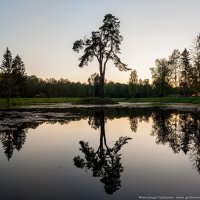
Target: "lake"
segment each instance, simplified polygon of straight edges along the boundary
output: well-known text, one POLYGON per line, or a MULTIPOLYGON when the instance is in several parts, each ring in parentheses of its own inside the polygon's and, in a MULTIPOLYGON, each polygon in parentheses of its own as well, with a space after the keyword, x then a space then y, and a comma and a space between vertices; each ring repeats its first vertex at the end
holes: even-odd
POLYGON ((188 199, 200 196, 199 184, 200 180, 200 116, 198 111, 183 111, 174 109, 158 108, 78 108, 59 109, 49 108, 47 109, 22 109, 6 111, 0 110, 0 199, 5 200, 77 200, 82 199, 93 200, 112 199, 116 200, 149 199, 175 199, 180 196, 188 199))

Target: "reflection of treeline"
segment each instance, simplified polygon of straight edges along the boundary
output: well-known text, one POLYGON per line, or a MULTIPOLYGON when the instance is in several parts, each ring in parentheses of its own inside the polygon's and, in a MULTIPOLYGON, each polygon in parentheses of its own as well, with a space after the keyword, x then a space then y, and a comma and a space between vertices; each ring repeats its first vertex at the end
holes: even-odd
POLYGON ((152 115, 153 123, 152 135, 157 137, 156 138, 156 143, 159 144, 169 144, 169 145, 175 153, 177 153, 181 151, 185 153, 185 154, 189 154, 191 159, 194 161, 194 165, 198 172, 200 173, 200 118, 199 113, 182 113, 178 112, 174 113, 168 112, 157 112, 152 115))
MULTIPOLYGON (((88 109, 84 108, 58 108, 28 109, 24 109, 26 110, 21 109, 8 111, 0 111, 0 118, 1 120, 0 125, 0 129, 5 129, 6 127, 15 128, 19 125, 25 123, 32 129, 31 125, 35 125, 31 122, 37 122, 44 123, 42 122, 53 123, 57 123, 66 124, 72 121, 78 121, 82 119, 92 119, 99 111, 104 110, 105 120, 111 120, 120 118, 124 117, 128 118, 130 122, 136 121, 132 123, 137 123, 143 121, 148 123, 151 116, 156 123, 160 118, 155 118, 156 114, 159 113, 159 117, 163 116, 163 120, 167 120, 168 115, 170 116, 176 113, 189 113, 185 111, 168 110, 164 110, 157 108, 152 107, 146 108, 148 107, 142 108, 123 108, 117 107, 119 108, 92 108, 88 109)), ((198 112, 191 112, 190 114, 193 116, 198 112)))
MULTIPOLYGON (((61 109, 57 109, 52 108, 52 109, 29 109, 24 110, 0 112, 0 140, 2 143, 4 150, 4 152, 8 159, 11 158, 15 149, 19 151, 22 147, 25 142, 26 136, 28 129, 35 129, 43 123, 49 123, 51 124, 60 123, 61 125, 70 123, 71 121, 88 120, 88 124, 92 127, 99 127, 98 121, 99 119, 98 113, 103 109, 97 108, 85 109, 75 108, 61 109)), ((116 118, 127 117, 131 119, 135 118, 136 120, 140 116, 144 119, 144 113, 148 114, 149 117, 152 109, 138 109, 134 110, 126 109, 119 109, 113 108, 104 110, 105 116, 105 122, 107 119, 111 120, 116 118)))
MULTIPOLYGON (((175 154, 181 151, 190 156, 193 161, 196 168, 200 173, 200 117, 199 112, 191 112, 170 110, 166 110, 151 108, 123 108, 119 109, 113 108, 104 109, 104 117, 105 123, 110 120, 124 117, 128 119, 130 128, 133 132, 137 132, 138 123, 142 121, 147 122, 152 118, 152 130, 151 135, 156 137, 156 143, 165 145, 168 144, 175 154)), ((19 151, 25 142, 27 130, 30 128, 36 129, 42 123, 52 123, 69 124, 71 121, 88 120, 88 124, 93 128, 98 128, 102 122, 98 113, 103 109, 99 108, 87 109, 82 108, 70 109, 45 109, 41 110, 37 109, 15 111, 3 112, 0 113, 0 141, 2 142, 5 154, 10 159, 15 149, 19 151)))
POLYGON ((26 138, 26 134, 28 130, 28 129, 32 128, 33 129, 37 128, 39 124, 42 124, 39 122, 24 122, 26 123, 22 123, 21 125, 14 128, 15 127, 1 127, 2 130, 0 130, 0 140, 2 143, 4 151, 5 154, 8 159, 9 160, 12 156, 15 149, 19 151, 20 151, 22 147, 25 142, 26 138))

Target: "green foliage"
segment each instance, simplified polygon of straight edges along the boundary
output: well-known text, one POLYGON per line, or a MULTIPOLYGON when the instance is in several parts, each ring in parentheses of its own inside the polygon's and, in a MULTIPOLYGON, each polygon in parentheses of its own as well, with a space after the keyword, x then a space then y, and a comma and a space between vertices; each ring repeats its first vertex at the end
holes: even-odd
POLYGON ((169 62, 170 76, 170 84, 173 88, 177 88, 179 85, 180 68, 180 60, 181 54, 179 50, 178 49, 174 49, 172 53, 169 58, 169 62))
POLYGON ((88 79, 89 89, 89 96, 92 97, 97 97, 99 96, 100 82, 100 78, 98 74, 96 73, 92 74, 88 79))
POLYGON ((192 66, 190 62, 190 55, 186 48, 182 53, 181 56, 181 63, 180 80, 180 88, 182 89, 182 93, 186 96, 186 95, 190 95, 191 93, 192 77, 193 71, 192 66))
POLYGON ((137 71, 136 70, 132 70, 130 74, 129 83, 130 84, 137 84, 138 82, 138 78, 137 71))
POLYGON ((195 93, 196 93, 200 92, 200 32, 195 39, 194 42, 193 51, 192 49, 193 61, 194 68, 193 79, 193 84, 192 86, 195 93))
POLYGON ((146 79, 142 80, 140 79, 138 80, 137 72, 136 70, 132 70, 130 74, 130 76, 128 84, 128 91, 127 96, 123 96, 126 97, 136 98, 139 97, 146 97, 153 96, 152 86, 150 85, 149 80, 150 79, 146 79))
POLYGON ((149 79, 141 80, 140 78, 138 85, 138 89, 136 95, 136 97, 144 98, 145 97, 150 97, 154 95, 152 87, 149 82, 149 79))
POLYGON ((37 76, 29 76, 26 81, 27 83, 26 85, 27 87, 25 96, 28 97, 50 97, 48 98, 57 97, 84 97, 88 96, 88 85, 78 82, 71 82, 67 79, 64 79, 62 78, 58 80, 54 79, 53 78, 44 80, 36 77, 37 76))
MULTIPOLYGON (((7 100, 14 97, 27 97, 31 98, 35 97, 40 98, 51 98, 60 97, 71 98, 75 97, 79 98, 103 96, 110 98, 138 98, 172 96, 176 97, 185 96, 200 96, 200 33, 195 39, 193 48, 191 53, 186 49, 181 53, 176 48, 168 58, 158 59, 155 62, 155 67, 151 67, 152 79, 152 84, 150 84, 148 79, 138 79, 136 70, 131 71, 128 84, 122 83, 116 83, 112 81, 108 82, 105 81, 105 75, 106 65, 109 60, 113 61, 116 67, 120 70, 128 70, 125 64, 123 64, 117 56, 120 52, 120 45, 123 37, 119 34, 119 20, 112 15, 108 14, 104 18, 103 24, 98 31, 92 33, 92 35, 89 39, 79 40, 75 42, 73 48, 77 52, 84 48, 84 55, 80 59, 80 67, 86 65, 94 59, 96 58, 99 63, 100 74, 95 73, 90 76, 88 80, 88 84, 77 82, 71 82, 67 79, 62 78, 58 80, 52 78, 44 80, 33 75, 28 77, 25 72, 25 65, 18 54, 13 60, 10 50, 7 48, 3 56, 3 60, 0 66, 0 98, 7 98, 7 100)), ((185 100, 184 98, 183 102, 190 102, 190 100, 185 100)), ((144 99, 148 101, 149 99, 144 99)))
POLYGON ((5 54, 4 52, 2 64, 0 67, 1 72, 0 77, 0 84, 1 90, 0 95, 9 99, 10 97, 19 96, 23 95, 23 93, 25 90, 25 82, 26 76, 25 71, 25 67, 23 62, 19 56, 18 54, 13 60, 11 52, 7 47, 5 54))
POLYGON ((105 89, 105 96, 111 98, 127 97, 129 96, 128 90, 128 86, 127 84, 117 83, 112 82, 108 82, 107 84, 106 82, 105 89))
POLYGON ((3 95, 5 97, 10 98, 14 90, 14 85, 15 87, 14 80, 12 74, 12 55, 9 49, 7 47, 5 54, 4 52, 2 64, 0 67, 1 71, 1 84, 0 82, 1 88, 1 95, 3 95))
POLYGON ((170 74, 169 63, 167 59, 163 58, 164 59, 158 59, 155 61, 156 67, 152 68, 151 69, 152 76, 153 82, 153 86, 154 88, 157 92, 158 96, 164 96, 168 94, 169 94, 170 84, 169 82, 170 78, 170 74))
POLYGON ((130 75, 129 82, 129 95, 132 97, 136 97, 138 90, 138 79, 137 72, 136 70, 132 70, 130 75))
POLYGON ((152 98, 133 98, 126 101, 134 103, 143 102, 148 102, 165 103, 187 103, 200 104, 200 97, 156 97, 152 98))
POLYGON ((165 96, 170 94, 179 95, 189 96, 193 94, 194 95, 199 95, 200 91, 200 33, 195 39, 193 48, 190 52, 185 48, 181 54, 179 50, 175 49, 169 57, 169 59, 156 59, 156 67, 151 68, 152 77, 153 81, 152 86, 153 84, 153 96, 165 96))

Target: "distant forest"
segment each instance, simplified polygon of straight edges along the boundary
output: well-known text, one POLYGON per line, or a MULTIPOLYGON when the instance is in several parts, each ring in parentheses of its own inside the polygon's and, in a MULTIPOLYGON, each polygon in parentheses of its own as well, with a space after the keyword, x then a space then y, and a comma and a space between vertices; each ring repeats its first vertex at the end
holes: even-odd
MULTIPOLYGON (((191 50, 184 49, 182 52, 177 49, 173 50, 171 55, 166 58, 156 59, 154 67, 150 68, 152 76, 152 82, 150 83, 149 79, 138 79, 137 73, 136 69, 131 71, 129 79, 126 83, 116 83, 111 81, 109 82, 105 81, 105 97, 118 98, 122 97, 127 98, 132 98, 136 97, 138 98, 162 96, 183 96, 200 95, 200 33, 194 40, 191 50)), ((7 48, 3 56, 3 60, 0 69, 0 98, 23 97, 93 97, 97 96, 99 88, 99 75, 96 73, 89 76, 88 83, 72 82, 67 79, 62 79, 57 80, 53 78, 49 79, 43 79, 39 78, 34 75, 30 76, 27 75, 24 63, 18 54, 14 59, 9 49, 7 48)))

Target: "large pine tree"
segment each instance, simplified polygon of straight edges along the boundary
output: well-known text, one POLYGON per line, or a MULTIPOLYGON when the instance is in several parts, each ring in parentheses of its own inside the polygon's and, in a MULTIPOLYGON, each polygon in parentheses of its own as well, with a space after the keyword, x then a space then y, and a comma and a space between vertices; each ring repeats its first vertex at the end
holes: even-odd
POLYGON ((104 97, 105 74, 105 73, 108 61, 113 61, 114 65, 121 71, 126 71, 131 69, 127 68, 127 65, 122 62, 118 56, 120 52, 120 45, 123 39, 123 38, 120 34, 119 28, 120 28, 120 20, 111 14, 108 14, 104 16, 103 24, 99 29, 98 31, 93 31, 91 36, 90 38, 86 38, 83 40, 78 40, 74 42, 73 46, 73 50, 78 53, 79 53, 80 50, 84 49, 84 53, 80 59, 80 62, 79 67, 83 67, 89 65, 87 64, 95 59, 98 61, 99 66, 100 88, 100 97, 104 97))

